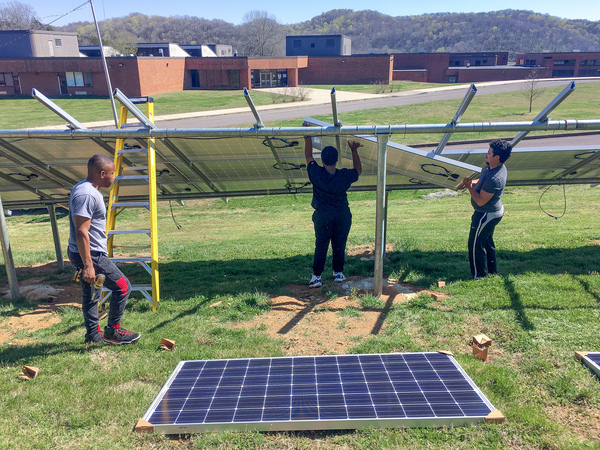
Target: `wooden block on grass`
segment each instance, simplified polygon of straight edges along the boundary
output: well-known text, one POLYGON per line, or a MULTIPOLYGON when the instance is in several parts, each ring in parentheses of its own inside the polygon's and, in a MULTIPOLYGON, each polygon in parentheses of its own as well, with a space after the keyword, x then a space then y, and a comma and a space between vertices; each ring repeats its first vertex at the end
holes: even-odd
POLYGON ((446 282, 442 280, 441 280, 437 282, 437 286, 439 287, 443 287, 446 286, 446 282))
POLYGON ((135 432, 138 433, 154 433, 155 431, 155 426, 150 423, 140 418, 137 423, 135 427, 135 432))
POLYGON ((480 334, 480 335, 473 336, 473 343, 481 347, 484 346, 489 346, 492 344, 492 340, 485 335, 484 334, 480 334))
POLYGON ((501 424, 505 422, 505 417, 500 411, 496 409, 496 410, 492 411, 486 416, 485 421, 487 423, 494 423, 501 424))
POLYGON ((24 365, 22 369, 22 373, 19 376, 21 379, 28 380, 34 379, 39 374, 40 370, 39 368, 32 366, 28 366, 24 365))
POLYGON ((473 355, 478 359, 485 361, 487 360, 488 352, 488 347, 481 348, 474 344, 472 347, 473 349, 473 355))
POLYGON ((160 343, 160 348, 166 350, 173 350, 173 349, 175 345, 175 341, 164 338, 163 337, 160 343))

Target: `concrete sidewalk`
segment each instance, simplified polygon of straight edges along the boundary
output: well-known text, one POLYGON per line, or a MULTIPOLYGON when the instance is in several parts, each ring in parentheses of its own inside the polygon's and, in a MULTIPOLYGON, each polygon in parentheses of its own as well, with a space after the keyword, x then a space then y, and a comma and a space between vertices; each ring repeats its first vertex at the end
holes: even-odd
MULTIPOLYGON (((406 96, 417 95, 426 92, 431 92, 439 90, 449 90, 466 89, 465 85, 448 86, 390 93, 380 94, 336 90, 336 100, 338 103, 388 97, 406 96)), ((331 89, 319 89, 309 88, 308 99, 303 101, 290 102, 256 106, 257 111, 295 108, 307 106, 327 104, 331 103, 331 89)), ((233 108, 163 115, 155 115, 155 122, 192 118, 216 116, 249 112, 249 107, 240 107, 238 108, 233 108)), ((258 92, 293 95, 294 88, 259 88, 258 92)), ((89 128, 114 128, 114 121, 103 121, 89 122, 82 124, 89 128)), ((41 129, 53 129, 58 130, 67 129, 64 125, 41 127, 41 129)), ((249 91, 251 98, 253 91, 249 91)), ((243 96, 242 90, 239 96, 243 96)))
MULTIPOLYGON (((459 84, 414 90, 379 94, 336 90, 336 99, 337 103, 389 97, 397 97, 412 96, 432 92, 455 90, 461 90, 466 91, 470 84, 459 84)), ((301 101, 257 106, 257 111, 295 108, 300 107, 327 104, 331 104, 331 89, 321 89, 307 88, 309 92, 305 101, 301 101)), ((251 112, 247 106, 238 108, 232 108, 155 116, 155 122, 192 118, 244 113, 251 112)), ((257 91, 261 92, 293 95, 295 88, 289 87, 285 88, 261 88, 257 91)), ((114 128, 114 120, 83 123, 87 128, 114 128)), ((478 87, 490 86, 506 84, 522 84, 524 80, 511 80, 507 81, 501 81, 477 83, 478 87)), ((63 125, 43 127, 40 129, 51 129, 62 130, 67 128, 63 125)), ((253 91, 249 91, 251 97, 253 91)), ((240 91, 240 97, 244 92, 240 91)))

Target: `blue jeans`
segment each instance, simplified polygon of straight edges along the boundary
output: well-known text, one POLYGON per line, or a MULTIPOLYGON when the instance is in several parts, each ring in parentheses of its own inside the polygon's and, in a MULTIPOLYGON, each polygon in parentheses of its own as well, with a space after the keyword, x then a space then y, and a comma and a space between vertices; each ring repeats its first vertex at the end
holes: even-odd
POLYGON ((334 272, 342 272, 344 267, 346 242, 351 228, 352 216, 349 207, 338 208, 318 209, 314 211, 312 218, 314 225, 316 239, 313 266, 313 274, 320 276, 323 272, 330 242, 331 242, 333 259, 332 265, 334 272))
MULTIPOLYGON (((100 274, 105 274, 105 279, 104 286, 112 291, 108 320, 108 326, 113 326, 119 324, 124 311, 127 300, 131 291, 131 285, 129 281, 117 267, 107 256, 99 252, 91 252, 92 260, 96 276, 100 274)), ((91 335, 97 332, 99 323, 98 316, 98 298, 92 301, 92 291, 95 291, 89 283, 81 279, 81 283, 83 296, 82 301, 82 309, 87 333, 91 335)), ((83 269, 84 265, 79 253, 68 251, 68 256, 72 264, 78 269, 83 269)))

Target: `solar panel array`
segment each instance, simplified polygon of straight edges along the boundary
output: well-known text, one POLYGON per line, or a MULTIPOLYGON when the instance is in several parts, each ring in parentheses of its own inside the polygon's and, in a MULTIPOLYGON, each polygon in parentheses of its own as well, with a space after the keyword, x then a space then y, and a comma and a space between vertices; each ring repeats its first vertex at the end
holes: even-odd
MULTIPOLYGON (((156 139, 156 160, 158 199, 177 198, 201 198, 219 196, 257 195, 275 193, 311 192, 304 155, 304 140, 298 137, 207 138, 198 133, 197 137, 156 139)), ((34 130, 25 137, 0 137, 0 194, 6 207, 12 208, 24 205, 66 202, 72 185, 85 178, 87 161, 93 153, 114 154, 115 139, 102 137, 101 129, 91 138, 48 138, 34 130)), ((413 189, 439 187, 455 189, 465 177, 476 177, 485 163, 485 150, 445 150, 442 156, 390 142, 387 148, 387 185, 389 189, 413 189)), ((600 146, 582 148, 517 148, 507 163, 509 185, 542 183, 559 178, 600 182, 600 146)), ((338 167, 352 167, 352 160, 347 141, 359 139, 364 146, 359 150, 364 172, 351 189, 375 190, 377 183, 378 146, 376 138, 369 136, 327 136, 313 138, 314 156, 319 159, 319 150, 328 145, 339 147, 341 156, 338 167)), ((140 180, 123 180, 120 184, 120 197, 133 202, 147 197, 147 184, 140 180)), ((146 157, 132 153, 126 156, 124 167, 147 166, 146 157)), ((126 147, 146 147, 146 140, 127 139, 126 147)), ((308 118, 304 120, 315 126, 330 126, 324 122, 308 118)))
POLYGON ((452 356, 444 353, 428 352, 424 353, 405 353, 211 360, 181 361, 155 399, 143 418, 154 426, 156 431, 167 434, 222 430, 285 430, 348 429, 370 427, 449 426, 482 422, 494 408, 452 356))
POLYGON ((582 362, 587 366, 600 378, 600 352, 589 352, 582 358, 582 362))
MULTIPOLYGON (((505 163, 508 171, 508 185, 519 185, 525 182, 540 184, 555 179, 590 179, 595 180, 600 179, 600 145, 595 146, 583 146, 575 148, 548 147, 542 148, 518 148, 513 149, 511 156, 505 163)), ((485 155, 488 151, 488 147, 475 150, 444 150, 443 155, 450 159, 454 159, 477 166, 485 166, 485 155)))

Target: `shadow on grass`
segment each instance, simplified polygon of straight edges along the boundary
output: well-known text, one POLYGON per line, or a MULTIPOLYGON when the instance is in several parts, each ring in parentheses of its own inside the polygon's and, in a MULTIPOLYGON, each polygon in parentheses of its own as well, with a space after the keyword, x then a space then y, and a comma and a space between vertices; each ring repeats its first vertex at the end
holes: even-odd
POLYGON ((511 280, 505 277, 503 279, 506 290, 510 298, 511 306, 515 313, 515 320, 519 323, 523 330, 529 331, 535 329, 532 323, 527 317, 523 303, 522 303, 520 294, 516 290, 514 284, 511 280))
MULTIPOLYGON (((173 261, 160 264, 161 288, 161 298, 165 301, 194 301, 193 305, 154 326, 150 331, 155 331, 165 327, 181 318, 199 313, 204 308, 221 298, 251 292, 265 292, 271 295, 280 295, 290 283, 303 284, 308 282, 312 264, 312 253, 284 258, 262 259, 247 259, 241 258, 224 261, 173 261)), ((527 315, 519 293, 513 282, 507 278, 508 273, 515 276, 529 273, 558 274, 569 274, 580 283, 583 289, 600 304, 600 297, 587 280, 583 279, 596 265, 598 245, 564 249, 539 249, 523 252, 498 250, 499 270, 517 320, 524 330, 533 330, 533 325, 527 315)), ((385 277, 394 272, 400 280, 426 287, 433 286, 437 280, 443 279, 449 282, 470 280, 467 252, 423 252, 412 250, 403 252, 391 252, 385 266, 385 277)), ((6 348, 0 352, 0 361, 21 361, 26 351, 29 355, 51 354, 65 351, 82 351, 78 345, 69 350, 69 346, 51 345, 45 347, 34 344, 14 349, 6 348)), ((356 257, 348 257, 345 269, 346 275, 368 277, 373 275, 373 261, 363 261, 356 257)), ((18 301, 14 303, 9 299, 0 299, 0 317, 16 316, 25 305, 18 301)), ((147 274, 143 268, 127 267, 123 271, 137 283, 143 283, 147 274)), ((279 331, 284 334, 300 322, 315 305, 301 312, 279 331)), ((392 304, 387 304, 381 308, 381 315, 371 334, 379 334, 392 304)), ((70 334, 77 326, 67 329, 63 334, 70 334)), ((0 278, 0 283, 7 283, 5 275, 0 278)), ((326 267, 331 267, 330 257, 326 267)))
MULTIPOLYGON (((509 251, 498 248, 497 253, 499 274, 504 277, 510 274, 515 276, 530 273, 584 275, 588 275, 597 268, 597 260, 600 246, 583 246, 585 247, 536 249, 528 251, 509 251)), ((400 282, 410 278, 411 282, 426 287, 432 286, 439 280, 450 282, 470 280, 471 278, 467 253, 442 251, 438 252, 423 252, 415 250, 410 251, 390 252, 388 256, 389 260, 384 266, 384 271, 389 274, 394 271, 400 275, 400 282)))

